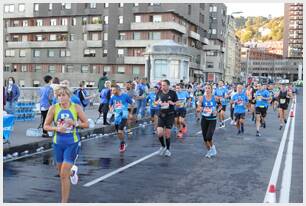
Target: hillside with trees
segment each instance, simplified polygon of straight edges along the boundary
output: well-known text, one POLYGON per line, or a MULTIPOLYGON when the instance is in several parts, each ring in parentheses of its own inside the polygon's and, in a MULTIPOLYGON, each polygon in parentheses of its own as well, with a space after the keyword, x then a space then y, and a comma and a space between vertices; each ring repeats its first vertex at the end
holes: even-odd
POLYGON ((236 26, 236 34, 240 39, 242 43, 244 43, 252 40, 260 42, 264 42, 269 40, 278 41, 283 39, 284 21, 284 17, 277 17, 270 19, 263 17, 260 16, 256 17, 249 17, 245 18, 243 17, 239 17, 235 18, 236 26), (263 32, 267 32, 264 35, 263 32))

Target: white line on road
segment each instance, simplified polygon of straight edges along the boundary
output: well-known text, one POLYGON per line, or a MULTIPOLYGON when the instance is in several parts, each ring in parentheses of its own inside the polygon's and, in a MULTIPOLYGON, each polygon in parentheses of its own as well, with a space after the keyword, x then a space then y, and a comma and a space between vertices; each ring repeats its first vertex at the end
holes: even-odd
MULTIPOLYGON (((278 178, 279 172, 281 165, 282 158, 286 141, 288 134, 291 119, 289 116, 288 120, 289 119, 285 127, 285 128, 280 144, 276 158, 274 164, 271 175, 269 183, 267 187, 266 193, 264 199, 264 203, 268 202, 269 200, 269 189, 270 185, 276 185, 278 178)), ((292 103, 291 108, 289 111, 293 108, 293 104, 292 103)))
MULTIPOLYGON (((227 118, 229 119, 225 119, 224 122, 225 122, 231 119, 232 118, 227 118)), ((201 134, 202 133, 202 129, 201 131, 197 132, 197 134, 201 134)), ((217 129, 218 129, 218 128, 217 127, 217 129)))
POLYGON ((83 185, 85 187, 89 187, 108 178, 127 169, 137 164, 154 156, 158 154, 159 152, 160 151, 155 151, 157 152, 154 152, 142 158, 127 165, 116 170, 101 177, 94 180, 83 185))
MULTIPOLYGON (((291 182, 292 174, 292 157, 294 141, 295 120, 295 118, 296 117, 293 117, 291 126, 290 131, 288 143, 286 156, 284 169, 282 178, 282 182, 280 194, 280 203, 289 203, 290 195, 291 182)), ((296 106, 294 106, 293 114, 295 116, 296 112, 296 106)))

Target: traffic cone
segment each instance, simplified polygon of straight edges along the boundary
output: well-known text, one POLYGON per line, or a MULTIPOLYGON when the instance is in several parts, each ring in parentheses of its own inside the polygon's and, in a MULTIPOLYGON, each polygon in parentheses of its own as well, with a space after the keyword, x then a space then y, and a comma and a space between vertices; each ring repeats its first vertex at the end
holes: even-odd
POLYGON ((272 184, 269 186, 269 190, 266 196, 265 203, 276 203, 276 189, 274 184, 272 184))
POLYGON ((294 115, 293 108, 290 113, 290 117, 294 117, 294 115))

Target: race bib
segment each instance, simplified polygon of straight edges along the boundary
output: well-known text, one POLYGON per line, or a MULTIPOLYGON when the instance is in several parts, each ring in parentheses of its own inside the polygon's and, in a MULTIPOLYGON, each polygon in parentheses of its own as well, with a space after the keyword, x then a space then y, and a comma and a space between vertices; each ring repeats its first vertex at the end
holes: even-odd
POLYGON ((167 103, 163 103, 163 106, 162 104, 161 109, 168 109, 169 108, 169 104, 167 103))
POLYGON ((262 100, 262 96, 258 96, 257 95, 256 100, 261 101, 262 100))
POLYGON ((202 115, 207 117, 212 115, 213 110, 212 107, 204 107, 203 110, 202 115))
POLYGON ((285 104, 286 103, 286 99, 280 99, 280 104, 285 104))
POLYGON ((184 107, 185 103, 185 100, 181 100, 177 101, 177 107, 182 108, 180 107, 184 107))
POLYGON ((243 100, 242 99, 238 99, 237 101, 237 105, 241 106, 245 105, 243 103, 243 100))

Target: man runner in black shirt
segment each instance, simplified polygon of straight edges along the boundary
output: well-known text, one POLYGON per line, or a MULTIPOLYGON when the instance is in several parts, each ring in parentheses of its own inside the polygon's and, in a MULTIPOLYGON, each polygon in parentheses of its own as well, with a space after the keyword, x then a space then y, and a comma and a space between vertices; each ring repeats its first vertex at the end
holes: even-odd
POLYGON ((170 147, 170 141, 171 129, 173 125, 175 116, 175 105, 178 99, 176 92, 172 90, 169 90, 170 84, 171 83, 167 80, 163 80, 161 86, 161 91, 158 92, 155 99, 156 103, 160 105, 160 111, 158 117, 158 122, 157 131, 160 143, 161 143, 161 148, 159 149, 159 153, 160 155, 164 155, 169 157, 171 156, 170 147), (164 136, 166 139, 166 147, 164 141, 164 140, 164 136))

